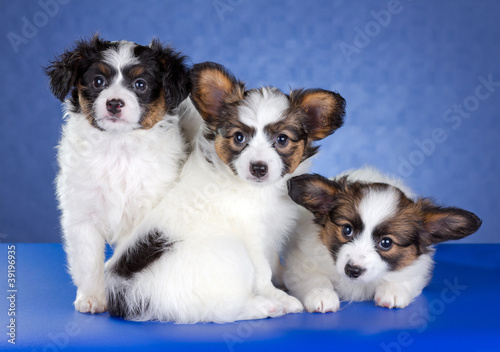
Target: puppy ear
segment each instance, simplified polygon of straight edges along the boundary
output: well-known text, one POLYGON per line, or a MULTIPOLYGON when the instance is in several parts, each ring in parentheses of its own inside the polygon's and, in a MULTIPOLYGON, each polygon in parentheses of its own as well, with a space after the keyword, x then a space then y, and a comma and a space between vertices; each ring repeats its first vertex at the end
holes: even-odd
POLYGON ((88 64, 89 57, 99 52, 105 45, 105 44, 96 33, 91 40, 82 39, 76 42, 75 47, 71 50, 67 50, 61 55, 51 62, 49 66, 45 67, 44 71, 50 79, 50 88, 55 97, 62 101, 63 101, 70 91, 77 83, 80 76, 84 70, 84 65, 88 64))
POLYGON ((463 238, 472 234, 480 228, 482 221, 474 214, 459 208, 451 207, 440 207, 435 205, 428 199, 419 199, 416 204, 421 208, 422 215, 426 230, 422 237, 423 242, 427 246, 449 240, 457 240, 463 238))
POLYGON ((244 83, 238 80, 228 71, 222 65, 212 62, 204 62, 206 63, 197 64, 192 67, 190 72, 190 76, 192 87, 191 96, 193 103, 205 121, 209 122, 217 118, 220 109, 224 102, 230 103, 238 101, 243 99, 245 90, 244 83))
POLYGON ((162 44, 159 40, 154 38, 149 47, 158 53, 162 75, 162 82, 165 95, 165 100, 167 105, 170 109, 175 108, 189 95, 190 85, 188 69, 185 63, 187 57, 182 55, 171 48, 162 44))
POLYGON ((328 180, 322 176, 315 174, 306 174, 291 178, 288 182, 288 192, 291 199, 298 204, 301 205, 313 213, 317 220, 318 224, 323 225, 325 224, 335 201, 335 195, 339 192, 340 188, 337 182, 328 180))
POLYGON ((307 90, 294 90, 290 93, 290 97, 292 104, 299 107, 304 110, 307 115, 307 120, 305 124, 310 140, 319 140, 324 138, 331 134, 340 127, 341 127, 344 121, 345 109, 345 99, 337 93, 320 89, 309 89, 307 90))

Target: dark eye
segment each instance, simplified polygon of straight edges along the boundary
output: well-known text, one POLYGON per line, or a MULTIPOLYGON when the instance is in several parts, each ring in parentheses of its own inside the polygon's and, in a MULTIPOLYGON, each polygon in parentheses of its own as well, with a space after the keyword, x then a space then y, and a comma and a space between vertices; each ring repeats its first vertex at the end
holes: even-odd
POLYGON ((352 226, 350 225, 344 225, 342 229, 342 233, 344 237, 348 238, 352 236, 353 230, 352 226))
POLYGON ((104 77, 99 75, 94 78, 93 83, 95 88, 101 88, 106 85, 106 81, 104 77))
POLYGON ((137 91, 142 92, 144 92, 147 88, 147 82, 145 80, 141 79, 136 79, 134 83, 134 87, 137 91))
POLYGON ((235 143, 239 144, 243 144, 244 143, 246 139, 244 134, 241 132, 236 132, 233 137, 235 142, 235 143))
POLYGON ((276 142, 280 147, 284 147, 288 145, 289 139, 287 135, 283 134, 279 134, 276 138, 276 142))
POLYGON ((379 243, 379 248, 385 251, 386 251, 392 248, 393 244, 393 243, 392 239, 388 237, 383 237, 379 243))

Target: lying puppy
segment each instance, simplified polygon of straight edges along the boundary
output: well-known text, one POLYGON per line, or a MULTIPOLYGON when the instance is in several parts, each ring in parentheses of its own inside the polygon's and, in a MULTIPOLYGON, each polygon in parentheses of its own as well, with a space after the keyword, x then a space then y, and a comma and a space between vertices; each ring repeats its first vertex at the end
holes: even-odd
POLYGON ((123 241, 151 209, 156 205, 179 174, 181 164, 185 158, 184 143, 178 124, 176 109, 189 93, 189 76, 182 56, 155 40, 147 47, 125 41, 109 42, 95 36, 90 40, 79 40, 73 49, 65 52, 46 68, 53 94, 63 102, 66 120, 58 148, 59 173, 57 177, 57 195, 62 216, 61 222, 70 272, 77 289, 75 307, 77 311, 96 313, 106 310, 104 278, 104 256, 105 242, 113 244, 123 241))
POLYGON ((292 239, 286 258, 284 280, 291 294, 299 298, 308 312, 319 312, 338 311, 339 299, 353 301, 374 300, 376 305, 389 308, 403 308, 410 304, 428 283, 432 274, 434 249, 431 245, 444 241, 463 238, 477 231, 482 221, 474 214, 458 208, 437 206, 429 199, 421 198, 414 200, 412 194, 399 180, 390 178, 373 169, 367 168, 349 173, 332 181, 318 175, 302 175, 289 180, 289 193, 291 198, 314 214, 317 225, 317 232, 292 239))
POLYGON ((312 142, 326 137, 342 125, 345 101, 338 94, 320 89, 292 91, 289 97, 275 88, 245 90, 244 84, 236 79, 220 65, 213 63, 196 64, 191 71, 192 90, 191 99, 204 121, 194 143, 194 148, 182 170, 179 182, 156 209, 143 222, 130 240, 119 246, 107 265, 106 276, 109 310, 112 315, 132 320, 157 320, 181 323, 208 322, 226 322, 267 317, 302 311, 303 307, 299 301, 273 286, 271 282, 272 268, 277 253, 288 234, 294 228, 299 208, 287 196, 287 181, 290 177, 304 172, 309 164, 309 159, 318 149, 312 142))

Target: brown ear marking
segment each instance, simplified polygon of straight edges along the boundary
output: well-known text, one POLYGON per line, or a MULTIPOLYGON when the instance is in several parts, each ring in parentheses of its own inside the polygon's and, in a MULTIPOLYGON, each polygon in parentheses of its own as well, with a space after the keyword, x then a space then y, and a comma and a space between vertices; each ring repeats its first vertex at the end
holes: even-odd
POLYGON ((476 232, 482 224, 482 220, 473 213, 456 207, 442 207, 434 205, 432 201, 426 198, 417 200, 416 204, 420 209, 425 226, 426 232, 423 234, 422 239, 426 245, 452 240, 457 240, 468 236, 476 232))
POLYGON ((227 70, 222 65, 212 62, 204 62, 206 63, 196 64, 190 69, 190 75, 192 86, 191 96, 193 103, 203 118, 208 121, 214 119, 218 116, 221 106, 225 103, 231 103, 243 99, 245 90, 244 83, 238 80, 227 70))
POLYGON ((310 140, 319 140, 324 138, 331 134, 343 124, 344 120, 346 103, 343 97, 336 93, 331 91, 320 89, 311 89, 301 90, 293 90, 290 94, 290 99, 293 105, 297 106, 304 110, 308 118, 306 124, 310 140))
POLYGON ((324 177, 317 174, 306 174, 291 178, 288 182, 289 197, 298 204, 303 206, 314 214, 319 225, 325 225, 329 213, 334 203, 334 197, 337 192, 339 192, 340 188, 337 182, 329 180, 324 177))

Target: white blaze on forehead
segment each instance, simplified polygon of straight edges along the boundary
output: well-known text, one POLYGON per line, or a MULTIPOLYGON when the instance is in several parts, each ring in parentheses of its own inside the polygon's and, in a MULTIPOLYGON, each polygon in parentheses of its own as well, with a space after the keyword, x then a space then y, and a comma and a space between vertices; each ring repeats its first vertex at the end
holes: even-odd
POLYGON ((140 63, 137 57, 135 57, 133 52, 136 45, 135 43, 127 41, 122 41, 118 43, 118 47, 106 50, 103 54, 103 61, 105 62, 117 70, 117 74, 110 79, 109 86, 110 91, 107 93, 111 95, 109 98, 123 99, 123 96, 129 96, 134 99, 133 94, 122 86, 123 76, 122 71, 126 66, 135 65, 140 63))
POLYGON ((383 190, 376 190, 370 189, 366 192, 358 205, 357 210, 360 216, 364 226, 362 233, 351 242, 346 244, 341 247, 336 265, 337 270, 340 274, 345 276, 345 265, 348 263, 362 267, 366 270, 357 280, 361 282, 370 282, 388 270, 388 264, 381 258, 376 249, 372 233, 377 226, 395 214, 397 210, 398 202, 398 196, 394 189, 390 187, 383 190))
POLYGON ((263 88, 259 91, 252 91, 245 99, 245 103, 239 107, 239 120, 248 126, 254 127, 257 130, 262 130, 265 126, 276 122, 280 120, 284 117, 283 114, 289 106, 288 98, 284 94, 272 90, 268 88, 263 88))
POLYGON ((134 55, 133 49, 135 48, 136 44, 126 41, 120 41, 117 48, 107 49, 103 54, 103 61, 105 62, 119 71, 121 71, 124 67, 135 64, 139 64, 139 60, 134 55))
POLYGON ((364 231, 369 230, 370 234, 373 229, 379 224, 396 213, 398 202, 398 198, 396 193, 393 188, 390 187, 384 190, 376 190, 370 189, 363 197, 359 204, 358 209, 361 219, 365 227, 364 231))
POLYGON ((364 257, 368 253, 372 252, 375 253, 374 245, 374 241, 372 234, 376 226, 377 226, 390 217, 395 214, 397 205, 397 195, 391 187, 384 190, 378 190, 368 189, 364 195, 358 206, 358 211, 364 226, 363 231, 354 241, 355 247, 356 248, 354 258, 364 257))
POLYGON ((258 162, 266 164, 269 169, 265 178, 257 181, 274 182, 280 179, 283 167, 283 163, 280 156, 273 147, 273 142, 270 137, 266 132, 265 127, 280 120, 284 117, 284 113, 289 106, 288 98, 282 92, 268 88, 263 88, 259 91, 253 91, 249 93, 244 102, 239 108, 238 113, 238 120, 248 126, 254 128, 255 134, 252 136, 247 136, 247 146, 234 162, 234 166, 239 176, 245 180, 255 181, 255 177, 252 174, 250 168, 252 164, 258 162))
POLYGON ((136 44, 126 41, 121 41, 116 48, 111 48, 103 52, 103 61, 115 69, 118 73, 109 79, 108 86, 100 93, 94 104, 96 111, 97 122, 100 127, 106 130, 128 130, 140 127, 141 109, 137 97, 133 91, 128 87, 124 83, 122 71, 125 67, 139 63, 138 58, 134 56, 134 50, 136 44), (112 99, 120 99, 124 104, 121 113, 120 122, 111 121, 107 120, 109 113, 106 107, 107 101, 112 99))

